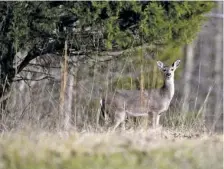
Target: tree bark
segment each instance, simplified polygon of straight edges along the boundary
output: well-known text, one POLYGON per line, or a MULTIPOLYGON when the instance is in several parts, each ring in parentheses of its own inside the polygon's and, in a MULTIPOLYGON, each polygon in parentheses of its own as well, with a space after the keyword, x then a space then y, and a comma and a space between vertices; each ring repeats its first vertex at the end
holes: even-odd
MULTIPOLYGON (((215 36, 214 41, 215 39, 215 63, 214 67, 215 79, 215 86, 216 84, 215 93, 215 111, 213 125, 212 129, 213 131, 217 129, 218 130, 220 130, 222 127, 222 122, 223 124, 222 117, 223 112, 222 109, 222 104, 221 102, 223 101, 222 98, 223 91, 222 86, 222 61, 223 63, 222 57, 223 49, 222 51, 223 43, 222 39, 223 37, 223 20, 217 20, 217 22, 215 36)), ((220 14, 223 13, 222 4, 222 2, 216 2, 218 3, 218 7, 217 8, 216 13, 220 14)))
POLYGON ((68 48, 67 44, 67 40, 65 41, 64 52, 64 57, 61 64, 61 83, 60 96, 59 113, 59 129, 67 129, 69 126, 69 115, 67 111, 66 113, 65 104, 65 100, 66 88, 68 76, 68 56, 67 52, 68 48))
POLYGON ((191 82, 193 69, 194 55, 194 51, 193 53, 194 47, 194 42, 191 44, 189 44, 185 46, 184 50, 185 60, 184 71, 183 71, 184 73, 183 78, 184 76, 183 83, 183 87, 184 85, 183 92, 183 97, 184 97, 182 109, 183 112, 188 112, 189 110, 189 98, 191 90, 191 82))

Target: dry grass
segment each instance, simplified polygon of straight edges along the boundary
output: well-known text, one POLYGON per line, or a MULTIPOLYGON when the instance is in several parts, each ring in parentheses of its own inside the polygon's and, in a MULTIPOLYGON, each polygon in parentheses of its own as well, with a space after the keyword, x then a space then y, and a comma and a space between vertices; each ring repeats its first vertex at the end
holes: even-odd
POLYGON ((161 129, 151 130, 128 130, 124 132, 104 132, 100 133, 92 132, 86 132, 80 133, 72 131, 68 132, 58 132, 28 131, 24 132, 18 131, 3 133, 0 138, 0 169, 8 168, 9 169, 39 169, 62 168, 60 169, 89 168, 95 169, 98 168, 118 168, 122 169, 126 168, 130 169, 143 168, 162 168, 166 169, 175 168, 183 168, 188 169, 193 168, 204 169, 209 168, 218 169, 222 169, 223 153, 223 136, 202 134, 191 132, 173 131, 166 129, 161 129))

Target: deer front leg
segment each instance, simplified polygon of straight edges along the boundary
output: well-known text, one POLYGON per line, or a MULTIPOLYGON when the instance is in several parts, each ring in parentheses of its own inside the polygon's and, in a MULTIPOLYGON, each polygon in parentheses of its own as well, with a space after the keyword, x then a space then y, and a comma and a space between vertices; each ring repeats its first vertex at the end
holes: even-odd
POLYGON ((159 121, 161 116, 159 113, 156 118, 156 127, 160 126, 159 125, 159 121))
POLYGON ((115 131, 116 129, 121 123, 120 121, 117 121, 115 125, 116 126, 114 126, 112 131, 115 131))
POLYGON ((122 129, 126 128, 125 127, 125 122, 126 112, 124 111, 120 112, 116 112, 115 115, 115 121, 116 123, 113 129, 113 131, 115 131, 117 127, 121 124, 122 124, 122 129))

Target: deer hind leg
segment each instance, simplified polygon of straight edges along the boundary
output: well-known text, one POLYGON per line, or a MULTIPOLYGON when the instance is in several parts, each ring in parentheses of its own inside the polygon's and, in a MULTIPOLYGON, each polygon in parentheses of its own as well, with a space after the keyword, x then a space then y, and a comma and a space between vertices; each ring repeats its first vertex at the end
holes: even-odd
POLYGON ((122 124, 122 129, 125 129, 125 122, 126 112, 124 111, 120 111, 122 112, 115 112, 115 126, 113 127, 113 131, 115 131, 117 127, 121 124, 122 124))
POLYGON ((101 115, 101 110, 102 109, 98 108, 96 117, 96 121, 97 129, 100 125, 101 122, 102 124, 102 118, 100 117, 101 115))
POLYGON ((159 127, 159 123, 161 115, 162 114, 159 114, 155 112, 153 112, 153 128, 155 128, 159 127))
POLYGON ((121 123, 122 130, 125 131, 125 121, 124 119, 121 123))
POLYGON ((156 112, 153 112, 153 128, 156 128, 157 126, 157 116, 158 116, 156 112))

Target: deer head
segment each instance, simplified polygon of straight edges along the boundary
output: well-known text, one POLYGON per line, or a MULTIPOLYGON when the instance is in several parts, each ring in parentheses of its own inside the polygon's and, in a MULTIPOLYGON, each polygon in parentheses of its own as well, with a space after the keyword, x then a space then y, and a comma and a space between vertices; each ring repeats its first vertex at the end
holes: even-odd
POLYGON ((157 65, 158 67, 163 73, 166 80, 173 79, 174 77, 174 73, 177 67, 179 67, 180 63, 180 60, 175 61, 171 66, 168 66, 164 65, 164 63, 160 61, 157 61, 157 65))

